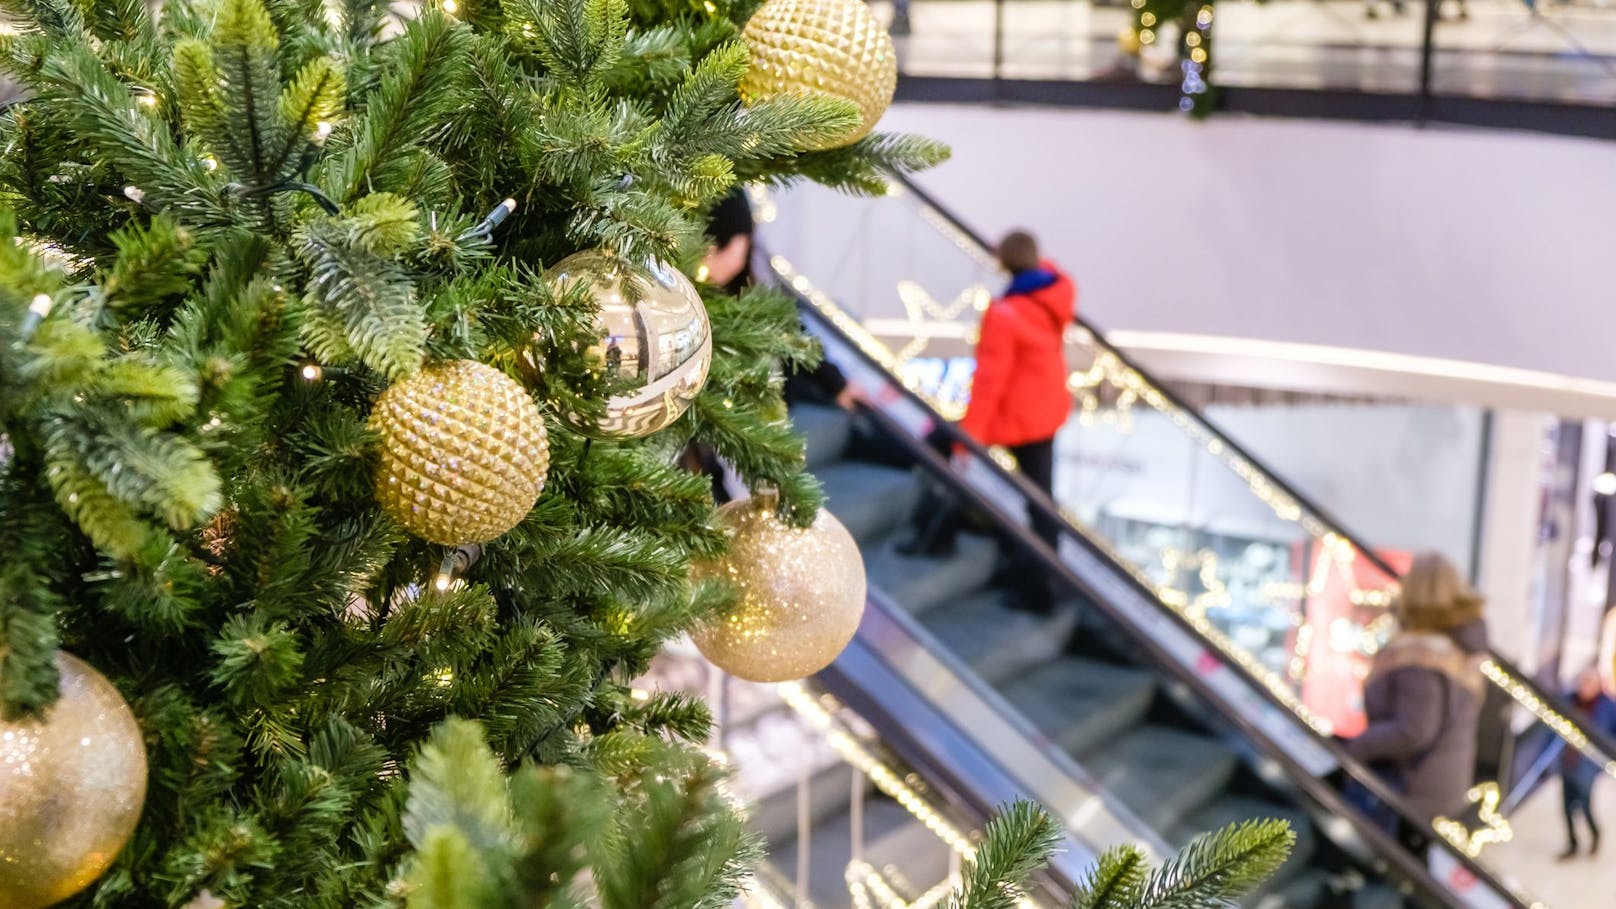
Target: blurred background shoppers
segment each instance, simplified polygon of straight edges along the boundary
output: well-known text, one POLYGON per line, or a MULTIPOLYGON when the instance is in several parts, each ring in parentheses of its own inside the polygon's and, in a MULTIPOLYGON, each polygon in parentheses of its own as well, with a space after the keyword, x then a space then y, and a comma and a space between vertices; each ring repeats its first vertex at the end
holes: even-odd
MULTIPOLYGON (((712 244, 703 262, 707 280, 731 296, 739 296, 753 282, 751 265, 755 224, 744 186, 736 185, 709 213, 707 232, 712 244)), ((785 374, 785 395, 788 402, 833 404, 849 410, 863 397, 859 388, 848 380, 834 363, 825 358, 814 369, 803 372, 792 370, 785 374)), ((705 474, 711 479, 715 504, 722 504, 745 495, 745 484, 708 444, 699 440, 692 440, 681 455, 680 462, 685 469, 705 474)))
MULTIPOLYGON (((1562 740, 1560 759, 1562 795, 1568 845, 1560 858, 1567 861, 1577 855, 1580 843, 1577 828, 1577 815, 1581 815, 1585 820, 1589 835, 1589 856, 1597 854, 1600 843, 1600 832, 1592 807, 1593 788, 1601 774, 1600 767, 1576 749, 1565 745, 1562 740)), ((1579 674, 1575 687, 1566 695, 1573 709, 1589 725, 1616 738, 1616 703, 1603 693, 1598 672, 1590 667, 1579 674)))
POLYGON ((1418 555, 1403 580, 1393 611, 1400 628, 1376 655, 1364 688, 1364 705, 1368 723, 1365 731, 1345 744, 1349 754, 1367 764, 1416 811, 1421 822, 1414 825, 1383 812, 1382 823, 1397 834, 1408 849, 1423 856, 1428 846, 1428 821, 1437 816, 1457 817, 1467 809, 1467 794, 1473 783, 1484 682, 1480 667, 1487 654, 1487 634, 1482 616, 1483 598, 1463 581, 1455 567, 1440 554, 1418 555))

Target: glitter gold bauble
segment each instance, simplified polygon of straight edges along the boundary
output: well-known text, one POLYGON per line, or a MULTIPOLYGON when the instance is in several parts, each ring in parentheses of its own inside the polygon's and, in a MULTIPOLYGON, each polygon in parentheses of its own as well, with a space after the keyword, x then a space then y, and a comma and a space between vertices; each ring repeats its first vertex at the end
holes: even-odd
POLYGON ((756 11, 743 29, 743 38, 749 50, 750 65, 739 86, 741 97, 748 102, 785 94, 825 94, 851 101, 859 107, 860 121, 852 131, 819 143, 807 151, 848 145, 871 132, 892 101, 897 79, 897 60, 891 38, 863 0, 769 0, 756 11))
POLYGON ((498 370, 473 360, 453 360, 431 365, 389 387, 378 397, 369 425, 381 438, 380 462, 376 478, 376 497, 387 514, 412 533, 437 544, 458 545, 490 541, 512 528, 528 514, 545 485, 549 463, 547 435, 539 408, 521 385, 498 370))
POLYGON ((581 434, 606 441, 644 437, 669 426, 685 412, 706 381, 712 357, 712 339, 707 313, 696 288, 683 274, 661 262, 647 264, 644 275, 627 272, 611 255, 598 251, 583 251, 560 261, 548 274, 556 293, 564 293, 580 283, 587 285, 599 308, 595 340, 587 353, 600 374, 613 380, 619 392, 606 401, 605 414, 597 420, 563 412, 563 418, 581 434))
POLYGON ((0 905, 9 909, 39 909, 65 900, 92 884, 112 863, 132 835, 141 814, 147 783, 147 762, 140 729, 122 696, 100 673, 72 655, 57 653, 56 664, 60 674, 60 698, 39 717, 0 721, 0 905))
POLYGON ((853 638, 865 607, 866 581, 862 557, 852 536, 834 516, 823 510, 808 528, 794 528, 779 519, 770 496, 727 504, 717 512, 730 537, 728 552, 715 561, 696 564, 693 578, 722 577, 736 586, 740 598, 730 613, 694 633, 695 644, 707 659, 730 674, 754 682, 776 682, 804 678, 828 666, 853 638))

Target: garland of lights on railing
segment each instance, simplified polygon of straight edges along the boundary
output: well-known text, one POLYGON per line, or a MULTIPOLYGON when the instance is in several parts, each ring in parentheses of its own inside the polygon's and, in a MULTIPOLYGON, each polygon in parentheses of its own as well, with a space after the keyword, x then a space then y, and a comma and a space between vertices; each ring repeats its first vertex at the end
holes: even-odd
MULTIPOLYGON (((876 789, 894 800, 964 862, 975 856, 974 833, 967 834, 937 812, 922 792, 900 773, 845 730, 836 717, 843 707, 831 694, 813 695, 800 681, 774 685, 775 694, 812 730, 821 736, 842 761, 869 779, 876 789)), ((855 856, 845 868, 845 878, 856 909, 934 909, 959 885, 960 877, 953 872, 913 901, 906 901, 889 879, 895 879, 905 890, 915 889, 893 866, 879 870, 855 856)), ((787 909, 787 897, 771 869, 766 864, 757 870, 740 901, 750 909, 787 909)), ((740 811, 747 810, 742 799, 727 784, 720 784, 720 795, 740 811)), ((719 747, 709 747, 704 752, 721 767, 731 765, 730 755, 719 747)), ((1017 909, 1040 909, 1038 903, 1023 895, 1017 909)), ((633 688, 635 700, 649 699, 649 692, 633 688)), ((811 905, 797 904, 789 909, 812 909, 811 905)))

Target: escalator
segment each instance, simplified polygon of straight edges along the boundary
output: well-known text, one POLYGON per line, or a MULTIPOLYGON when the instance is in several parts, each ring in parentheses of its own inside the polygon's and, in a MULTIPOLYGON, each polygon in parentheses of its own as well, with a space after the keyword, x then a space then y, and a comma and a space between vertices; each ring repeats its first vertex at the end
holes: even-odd
MULTIPOLYGON (((1437 836, 1428 865, 1413 860, 1340 799, 1339 776, 1352 777, 1391 804, 1400 800, 1326 738, 1331 723, 1301 683, 1309 673, 1253 656, 1249 615, 1225 607, 1230 596, 1203 570, 1200 587, 1162 578, 1074 507, 1059 553, 1048 550, 1022 526, 1028 508, 1052 508, 980 448, 971 447, 971 468, 958 473, 920 441, 950 403, 946 393, 907 372, 898 348, 914 351, 915 334, 902 345, 889 343, 819 290, 801 269, 777 255, 769 262, 782 283, 794 289, 831 355, 872 393, 875 403, 856 419, 829 408, 798 405, 793 418, 808 440, 810 464, 826 486, 830 506, 863 546, 873 591, 870 617, 856 642, 962 729, 994 720, 1003 728, 974 740, 989 755, 1019 748, 1044 762, 1039 772, 1012 773, 1020 794, 1035 796, 1074 824, 1103 814, 1129 837, 1174 848, 1195 832, 1245 817, 1286 816, 1299 830, 1298 854, 1253 906, 1401 905, 1401 889, 1423 906, 1540 906, 1485 846, 1500 834, 1495 822, 1454 822, 1437 836), (894 547, 929 482, 982 516, 984 533, 965 535, 949 559, 905 558, 894 547), (1002 567, 1008 550, 1034 551, 1066 592, 1052 615, 1017 612, 1002 567), (966 719, 954 715, 963 691, 979 708, 966 719), (1055 777, 1084 794, 1039 792, 1055 777), (893 652, 894 628, 902 628, 912 643, 893 652)), ((1172 414, 1198 451, 1233 457, 1234 468, 1305 544, 1302 551, 1385 579, 1379 586, 1359 580, 1351 599, 1372 627, 1394 573, 1232 443, 1162 393, 1124 360, 1124 392, 1172 414)), ((1552 724, 1576 747, 1601 757, 1603 743, 1553 707, 1553 700, 1500 659, 1488 666, 1499 697, 1552 724)), ((833 669, 820 680, 849 702, 873 696, 868 686, 833 669)), ((1316 594, 1304 572, 1293 597, 1300 609, 1316 594)), ((924 342, 952 337, 932 325, 924 342)))
MULTIPOLYGON (((1257 907, 1396 909, 1410 892, 1421 907, 1485 906, 1458 898, 1387 835, 1358 819, 1324 777, 1340 764, 1328 746, 1299 733, 1293 717, 1264 702, 1210 651, 1194 645, 1192 628, 1151 625, 1145 613, 1128 614, 1149 596, 1137 586, 1130 597, 1084 581, 1067 564, 1085 558, 1068 542, 1060 559, 1010 516, 1020 487, 981 451, 967 483, 926 447, 918 430, 926 425, 922 404, 886 385, 897 397, 852 416, 824 406, 797 405, 792 419, 808 441, 810 466, 826 487, 828 505, 860 543, 872 591, 871 608, 850 653, 818 679, 830 691, 861 708, 882 697, 848 662, 877 662, 922 697, 990 760, 1025 765, 1002 752, 1015 747, 1044 752, 1045 765, 1019 775, 1013 795, 1035 797, 1066 818, 1108 812, 1110 831, 1076 830, 1098 848, 1119 839, 1146 840, 1162 855, 1206 830, 1249 818, 1278 817, 1290 820, 1299 837, 1293 859, 1246 904, 1257 907), (948 557, 905 556, 896 549, 928 483, 986 520, 981 533, 964 533, 948 557), (1048 616, 1019 611, 1004 556, 1015 547, 1035 554, 1061 587, 1062 595, 1048 616), (957 710, 963 698, 1000 712, 1001 728, 982 732, 983 713, 957 710), (1072 785, 1086 810, 1072 810, 1071 796, 1041 792, 1052 783, 1072 785)), ((1499 905, 1528 906, 1467 857, 1438 844, 1454 865, 1504 896, 1499 905)), ((893 740, 915 735, 911 714, 903 713, 880 732, 893 740)), ((869 362, 840 360, 867 387, 882 387, 869 362)), ((1396 797, 1355 766, 1347 769, 1392 802, 1396 797)), ((838 338, 822 323, 828 350, 847 355, 838 338)), ((911 761, 959 749, 908 749, 911 761)), ((1111 565, 1111 583, 1128 581, 1111 565)))
MULTIPOLYGON (((1387 607, 1397 579, 1396 554, 1376 551, 1112 346, 1096 327, 1080 319, 1067 336, 1078 409, 1063 435, 1056 501, 1076 532, 1138 578, 1213 645, 1320 732, 1354 735, 1363 720, 1355 692, 1372 657, 1392 626, 1387 607), (1174 464, 1182 476, 1152 475, 1171 481, 1143 496, 1130 471, 1139 461, 1174 464)), ((783 200, 759 199, 772 271, 850 342, 849 347, 949 419, 959 416, 969 389, 969 356, 976 319, 1002 277, 984 241, 915 185, 896 180, 887 199, 853 200, 823 191, 795 191, 783 200)), ((1563 700, 1495 651, 1483 668, 1491 687, 1486 721, 1496 747, 1483 747, 1482 776, 1510 783, 1542 778, 1531 771, 1544 753, 1571 748, 1616 778, 1616 743, 1568 709, 1563 700)), ((1525 793, 1505 791, 1504 804, 1518 804, 1525 793)))

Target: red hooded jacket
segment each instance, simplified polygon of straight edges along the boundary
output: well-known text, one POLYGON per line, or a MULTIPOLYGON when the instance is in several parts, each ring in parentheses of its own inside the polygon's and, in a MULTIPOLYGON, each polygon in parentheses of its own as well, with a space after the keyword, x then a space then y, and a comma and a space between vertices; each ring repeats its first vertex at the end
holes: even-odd
POLYGON ((1064 332, 1075 316, 1076 287, 1070 278, 1049 262, 1043 262, 1039 271, 1019 274, 1007 293, 988 307, 980 327, 970 401, 960 426, 975 440, 986 445, 1014 446, 1053 438, 1070 413, 1073 398, 1067 387, 1069 371, 1064 352, 1064 332), (1034 289, 1018 292, 1018 288, 1031 284, 1034 289))

